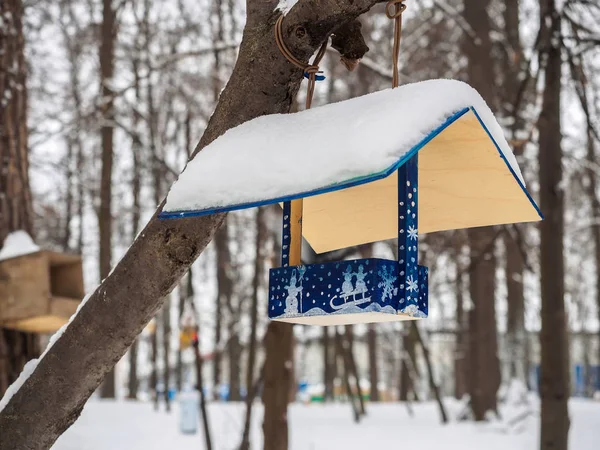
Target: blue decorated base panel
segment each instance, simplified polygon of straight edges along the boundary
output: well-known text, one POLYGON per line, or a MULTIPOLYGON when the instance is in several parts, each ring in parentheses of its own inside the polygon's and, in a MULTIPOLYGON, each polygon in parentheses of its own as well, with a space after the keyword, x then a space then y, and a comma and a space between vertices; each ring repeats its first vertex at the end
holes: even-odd
POLYGON ((356 260, 307 265, 273 268, 269 274, 269 319, 285 319, 303 317, 372 312, 407 315, 416 318, 426 318, 428 313, 428 293, 427 284, 428 268, 418 265, 417 278, 410 276, 399 281, 399 262, 383 259, 369 258, 356 260))

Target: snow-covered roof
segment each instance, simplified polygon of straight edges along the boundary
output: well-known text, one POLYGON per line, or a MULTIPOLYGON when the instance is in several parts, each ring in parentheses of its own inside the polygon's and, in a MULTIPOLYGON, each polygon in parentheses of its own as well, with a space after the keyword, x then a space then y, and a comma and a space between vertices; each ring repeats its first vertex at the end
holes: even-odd
POLYGON ((0 251, 0 261, 37 252, 41 250, 34 242, 27 232, 22 230, 19 230, 8 234, 0 251))
MULTIPOLYGON (((419 163, 420 187, 439 189, 435 182, 441 177, 421 181, 423 171, 431 169, 448 171, 455 170, 459 181, 464 178, 463 169, 472 174, 479 154, 473 143, 481 147, 481 153, 492 150, 501 166, 493 168, 494 172, 503 171, 518 188, 530 209, 529 213, 515 221, 538 220, 541 215, 525 189, 523 178, 513 154, 492 112, 478 93, 466 83, 453 80, 430 80, 379 92, 297 113, 261 116, 228 131, 205 148, 189 163, 169 192, 161 217, 170 218, 202 215, 321 195, 380 180, 389 176, 409 158, 431 143, 444 144, 434 162, 422 157, 419 163), (443 137, 454 136, 452 143, 443 137), (445 167, 436 167, 443 160, 445 167)), ((491 218, 465 223, 435 225, 423 228, 420 221, 420 231, 427 231, 502 223, 504 219, 491 218)), ((481 191, 490 179, 486 166, 482 162, 481 176, 464 189, 481 191)), ((419 206, 420 215, 425 199, 421 195, 419 206)), ((306 201, 303 226, 306 232, 306 201)))

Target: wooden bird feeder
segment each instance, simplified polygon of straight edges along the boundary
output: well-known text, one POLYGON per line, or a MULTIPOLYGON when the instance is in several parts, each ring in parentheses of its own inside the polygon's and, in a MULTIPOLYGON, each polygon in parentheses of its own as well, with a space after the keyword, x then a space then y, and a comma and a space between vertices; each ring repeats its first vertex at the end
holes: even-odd
POLYGON ((268 315, 271 319, 300 324, 326 325, 403 320, 428 317, 428 268, 418 265, 418 234, 447 230, 541 220, 541 213, 526 189, 516 161, 494 117, 479 95, 465 83, 449 80, 436 80, 401 87, 294 114, 260 117, 231 130, 208 146, 191 161, 171 191, 161 217, 170 218, 197 216, 283 202, 282 266, 270 270, 268 315), (300 264, 301 236, 319 253, 376 241, 398 238, 398 261, 373 258, 308 265, 300 264), (236 201, 227 203, 227 197, 235 197, 236 201))
POLYGON ((42 333, 53 333, 63 326, 75 312, 84 294, 84 288, 81 257, 50 251, 36 251, 36 252, 0 260, 0 326, 27 332, 42 333))

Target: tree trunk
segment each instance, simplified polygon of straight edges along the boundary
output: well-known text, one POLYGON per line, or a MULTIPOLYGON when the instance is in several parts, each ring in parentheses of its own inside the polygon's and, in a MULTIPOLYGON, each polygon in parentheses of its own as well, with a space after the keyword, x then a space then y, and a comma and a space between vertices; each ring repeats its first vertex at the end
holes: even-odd
POLYGON ((421 336, 416 321, 411 321, 411 327, 414 331, 415 337, 422 349, 423 353, 423 357, 425 361, 427 369, 429 385, 434 394, 439 409, 442 422, 444 424, 448 423, 448 417, 441 395, 438 384, 435 381, 433 373, 433 368, 430 357, 428 348, 421 336))
MULTIPOLYGON (((597 166, 597 161, 595 153, 593 132, 592 128, 588 126, 587 135, 587 146, 588 176, 589 182, 588 191, 591 207, 591 217, 594 218, 594 223, 591 228, 591 231, 594 244, 594 253, 596 277, 596 306, 598 318, 598 323, 600 323, 600 224, 599 220, 600 216, 600 202, 597 191, 597 174, 595 170, 597 166)), ((597 359, 600 363, 600 344, 598 347, 599 352, 597 359)), ((598 342, 600 342, 600 327, 598 333, 598 342)), ((600 377, 600 371, 597 376, 600 377)))
POLYGON ((360 420, 361 415, 360 406, 358 400, 353 392, 353 390, 350 381, 351 372, 350 367, 351 366, 348 355, 348 350, 344 345, 342 336, 335 326, 335 352, 338 359, 341 359, 341 364, 343 368, 343 374, 344 386, 348 401, 351 405, 353 413, 354 420, 357 424, 360 420))
POLYGON ((522 254, 524 250, 519 248, 519 244, 510 233, 506 233, 504 241, 506 252, 506 267, 505 271, 506 275, 507 295, 507 317, 506 330, 507 349, 506 353, 509 363, 510 377, 525 382, 527 378, 525 348, 527 344, 526 340, 525 319, 525 302, 523 288, 524 262, 522 254))
POLYGON ((561 24, 560 16, 554 0, 543 0, 540 7, 541 47, 545 83, 541 112, 538 123, 539 135, 539 162, 540 206, 546 217, 540 224, 541 311, 541 330, 540 334, 541 356, 540 390, 541 404, 541 430, 540 449, 545 450, 566 450, 568 446, 569 417, 568 404, 570 393, 568 363, 568 342, 564 294, 564 259, 563 248, 564 226, 564 192, 561 184, 563 180, 562 167, 561 126, 561 71, 562 67, 560 42, 561 24))
MULTIPOLYGON (((101 111, 103 123, 101 129, 102 161, 100 195, 99 224, 99 258, 100 280, 104 280, 110 272, 112 255, 112 180, 113 158, 113 132, 114 110, 113 93, 110 87, 112 82, 114 63, 114 45, 116 34, 116 13, 112 5, 112 0, 103 0, 103 17, 101 29, 100 61, 101 83, 101 111)), ((116 384, 114 367, 105 376, 101 391, 101 398, 116 398, 116 384)))
MULTIPOLYGON (((156 214, 139 235, 112 272, 91 295, 67 328, 0 413, 1 450, 20 448, 39 449, 48 448, 78 417, 85 403, 107 373, 123 355, 136 337, 162 305, 164 299, 211 240, 224 218, 223 213, 208 216, 173 220, 158 220, 156 214)), ((202 138, 194 153, 199 151, 227 130, 253 118, 267 114, 287 113, 302 81, 302 70, 289 63, 280 53, 273 38, 275 21, 280 12, 274 12, 277 1, 248 2, 246 24, 236 66, 202 138)), ((334 28, 357 17, 367 11, 375 4, 376 0, 355 0, 351 3, 321 4, 301 0, 286 16, 283 25, 287 45, 297 58, 306 61, 334 28), (305 33, 293 33, 301 24, 305 33)), ((284 358, 267 358, 265 365, 265 392, 271 392, 265 398, 265 448, 278 450, 287 448, 287 403, 290 375, 285 369, 290 351, 283 351, 284 358), (285 387, 284 401, 280 401, 281 384, 285 387)), ((291 343, 291 325, 272 323, 265 341, 267 353, 283 355, 277 351, 291 343)))
MULTIPOLYGON (((500 370, 498 354, 495 308, 495 275, 496 265, 494 255, 495 230, 491 227, 482 227, 467 230, 471 259, 469 274, 471 300, 473 305, 469 315, 469 377, 468 384, 473 414, 476 421, 484 420, 486 411, 497 411, 496 393, 500 385, 500 370)), ((493 109, 496 102, 493 80, 495 76, 493 68, 492 50, 490 35, 492 29, 488 14, 489 0, 464 0, 464 18, 477 36, 477 40, 465 35, 464 50, 468 58, 468 78, 471 85, 477 90, 493 109)))
POLYGON ((170 312, 170 307, 171 303, 169 297, 166 298, 162 313, 162 322, 163 354, 163 363, 164 367, 163 369, 164 399, 167 412, 170 412, 171 408, 169 395, 170 377, 170 348, 171 326, 170 321, 171 317, 170 312))
POLYGON ((460 399, 467 393, 467 378, 468 358, 468 338, 467 329, 468 325, 465 312, 464 303, 464 279, 463 272, 464 270, 460 261, 462 250, 462 239, 457 239, 460 241, 455 244, 455 257, 456 273, 455 286, 456 308, 456 341, 454 366, 455 398, 460 399))
POLYGON ((233 292, 233 283, 230 277, 231 257, 229 246, 229 229, 227 221, 225 221, 215 236, 215 245, 217 270, 217 295, 215 313, 215 349, 213 361, 213 380, 215 391, 215 395, 218 395, 219 389, 221 382, 221 370, 222 340, 223 314, 222 310, 230 303, 233 292))
POLYGON ((334 383, 336 376, 336 365, 335 350, 332 346, 330 331, 330 327, 325 326, 322 330, 323 361, 323 367, 324 371, 323 375, 324 383, 324 401, 334 401, 334 383))
MULTIPOLYGON (((506 261, 505 270, 507 294, 506 353, 509 364, 509 373, 511 378, 515 378, 525 383, 527 379, 525 313, 525 304, 523 280, 525 267, 523 242, 517 239, 517 229, 513 228, 514 233, 505 233, 504 240, 506 261)), ((503 67, 504 77, 504 88, 500 93, 506 116, 512 116, 511 139, 513 143, 513 152, 518 158, 523 152, 523 144, 517 139, 520 133, 524 132, 524 122, 518 109, 517 100, 521 84, 522 66, 524 59, 520 35, 519 0, 509 0, 504 3, 504 24, 506 39, 509 47, 505 54, 503 67)))
MULTIPOLYGON (((4 18, 4 24, 0 29, 0 93, 3 93, 0 103, 0 249, 8 233, 23 229, 33 237, 33 209, 28 174, 28 163, 26 66, 24 54, 23 23, 23 6, 21 0, 8 0, 0 3, 0 17, 4 18)), ((37 335, 0 328, 0 399, 8 387, 16 380, 26 362, 40 355, 37 335)))
POLYGON ((246 410, 245 421, 240 450, 250 450, 250 432, 253 402, 256 395, 254 390, 255 378, 256 349, 257 345, 258 307, 261 283, 265 270, 265 249, 267 238, 267 227, 265 222, 266 208, 258 208, 256 219, 255 263, 254 267, 252 303, 250 310, 250 336, 247 362, 246 383, 246 389, 247 393, 245 398, 246 410))
POLYGON ((406 334, 402 337, 403 355, 401 362, 399 400, 402 401, 409 401, 409 394, 412 390, 416 395, 416 387, 412 378, 413 375, 417 376, 419 375, 416 364, 416 339, 415 328, 411 326, 406 334), (411 366, 414 370, 410 370, 411 366))
MULTIPOLYGON (((227 351, 229 362, 228 361, 229 371, 229 396, 228 400, 237 402, 241 400, 241 365, 240 365, 242 354, 242 349, 238 333, 233 326, 229 328, 231 336, 228 341, 227 351)), ((239 317, 234 319, 234 323, 239 322, 239 317)))
POLYGON ((369 353, 369 361, 370 393, 370 401, 376 402, 380 401, 378 388, 379 382, 377 358, 378 353, 376 325, 370 323, 368 327, 367 337, 369 353))
POLYGON ((157 412, 159 407, 158 384, 158 369, 157 365, 158 359, 158 339, 157 335, 158 331, 157 317, 155 317, 153 322, 154 326, 151 335, 151 359, 150 390, 153 396, 154 408, 157 412))
MULTIPOLYGON (((288 450, 288 416, 287 407, 290 400, 290 394, 295 381, 294 376, 294 350, 293 325, 272 320, 268 325, 264 340, 265 354, 263 398, 264 409, 263 431, 264 437, 264 450, 288 450)), ((291 201, 290 218, 290 234, 289 265, 301 265, 302 229, 302 212, 303 204, 302 200, 291 201)))
POLYGON ((360 375, 359 375, 355 357, 354 356, 354 338, 353 325, 345 325, 345 341, 344 349, 346 352, 348 359, 350 373, 352 374, 355 382, 355 387, 360 408, 361 415, 366 415, 366 411, 365 404, 361 389, 360 382, 360 375))

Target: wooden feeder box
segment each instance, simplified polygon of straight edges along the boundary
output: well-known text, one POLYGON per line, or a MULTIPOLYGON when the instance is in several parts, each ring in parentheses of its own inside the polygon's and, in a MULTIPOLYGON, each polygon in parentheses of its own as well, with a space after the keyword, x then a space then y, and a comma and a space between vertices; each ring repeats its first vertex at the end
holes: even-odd
POLYGON ((477 93, 466 84, 450 80, 434 80, 380 92, 295 114, 260 117, 231 130, 211 144, 191 161, 169 194, 162 218, 190 217, 276 203, 283 203, 282 266, 270 270, 268 314, 271 319, 298 324, 327 325, 403 320, 428 317, 428 269, 418 264, 419 233, 541 220, 542 214, 526 189, 515 159, 492 113, 477 93), (398 238, 398 259, 394 261, 372 258, 305 265, 300 262, 300 240, 302 236, 319 253, 394 238, 398 238), (222 193, 231 188, 234 183, 243 200, 228 205, 222 193), (260 198, 261 192, 272 192, 276 183, 281 183, 281 195, 274 198, 260 198), (223 173, 223 186, 215 180, 214 173, 223 173), (260 164, 270 164, 268 171, 260 171, 260 164), (295 187, 288 179, 298 180, 302 188, 295 187), (323 141, 331 146, 318 148, 323 141))
POLYGON ((27 332, 42 333, 53 333, 63 326, 75 312, 84 295, 84 288, 81 256, 72 255, 49 251, 39 251, 0 261, 0 326, 27 332))

